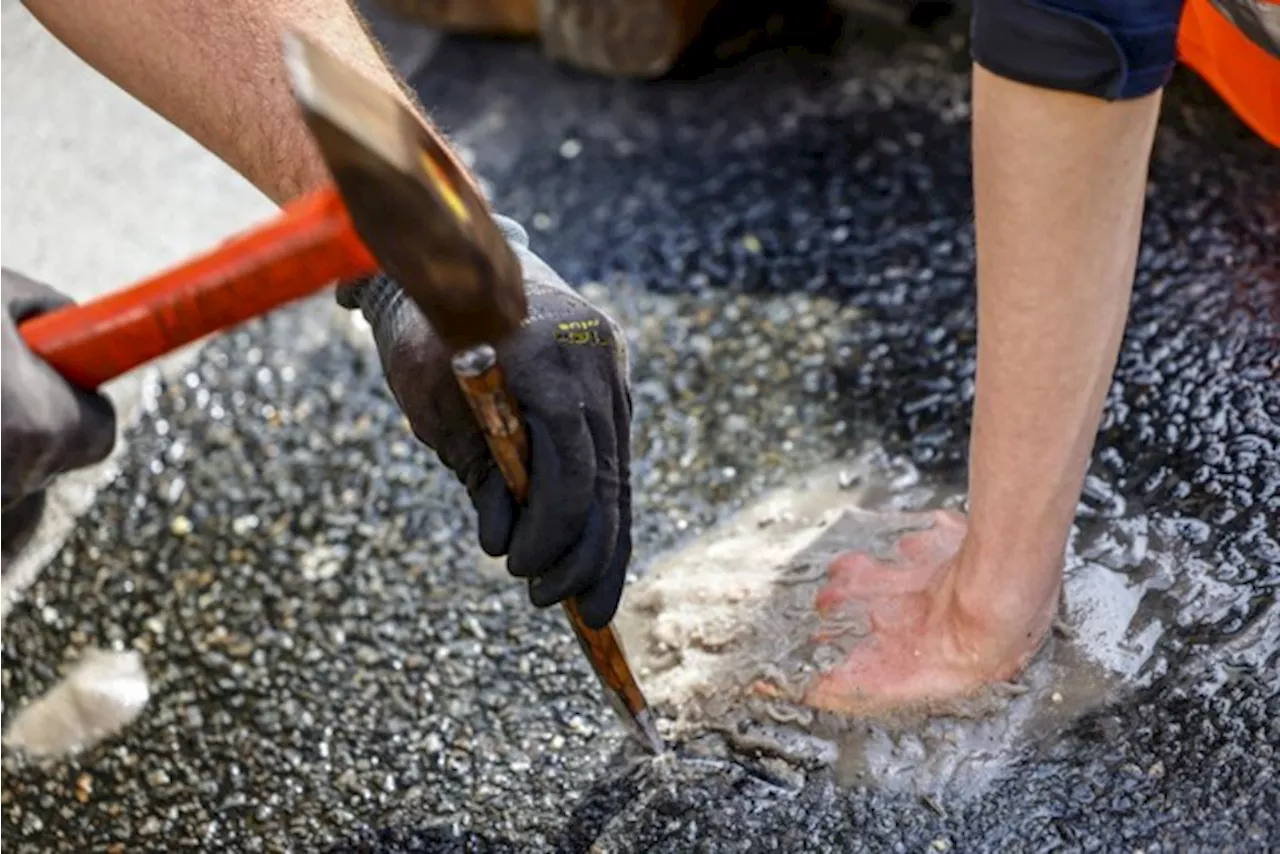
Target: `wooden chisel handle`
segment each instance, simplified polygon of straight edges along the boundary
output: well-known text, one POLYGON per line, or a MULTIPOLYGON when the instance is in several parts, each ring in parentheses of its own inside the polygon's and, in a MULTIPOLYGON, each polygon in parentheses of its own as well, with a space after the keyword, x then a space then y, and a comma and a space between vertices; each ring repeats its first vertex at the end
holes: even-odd
MULTIPOLYGON (((516 401, 509 391, 494 349, 487 344, 457 353, 453 361, 454 373, 485 436, 488 445, 508 487, 517 501, 523 503, 528 496, 529 478, 526 463, 528 456, 528 441, 516 401)), ((640 741, 655 752, 661 751, 661 742, 651 722, 646 701, 627 661, 626 655, 612 626, 594 629, 585 624, 574 599, 565 599, 563 606, 574 633, 589 658, 611 701, 622 706, 619 712, 625 716, 640 741)))
POLYGON ((79 388, 93 389, 143 364, 219 330, 228 328, 319 290, 336 280, 372 274, 379 266, 355 232, 342 199, 335 189, 324 189, 293 201, 274 220, 233 238, 208 253, 133 286, 90 301, 42 314, 21 324, 18 330, 30 348, 79 388))

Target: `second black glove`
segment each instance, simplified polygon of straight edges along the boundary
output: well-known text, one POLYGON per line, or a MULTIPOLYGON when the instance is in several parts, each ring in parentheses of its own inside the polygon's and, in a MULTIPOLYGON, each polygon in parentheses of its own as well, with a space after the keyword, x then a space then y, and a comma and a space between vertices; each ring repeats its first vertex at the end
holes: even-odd
POLYGON ((516 223, 498 219, 521 263, 530 313, 526 326, 498 347, 499 358, 526 421, 530 442, 530 491, 526 506, 518 506, 506 488, 471 411, 452 374, 449 353, 420 312, 395 283, 382 276, 339 290, 339 301, 348 307, 359 306, 371 324, 389 386, 418 438, 431 447, 464 484, 477 511, 480 545, 491 556, 506 555, 509 572, 528 581, 531 602, 541 608, 575 596, 584 620, 595 629, 608 624, 617 609, 631 552, 630 430, 631 410, 625 338, 613 320, 577 293, 527 248, 527 235, 516 223))

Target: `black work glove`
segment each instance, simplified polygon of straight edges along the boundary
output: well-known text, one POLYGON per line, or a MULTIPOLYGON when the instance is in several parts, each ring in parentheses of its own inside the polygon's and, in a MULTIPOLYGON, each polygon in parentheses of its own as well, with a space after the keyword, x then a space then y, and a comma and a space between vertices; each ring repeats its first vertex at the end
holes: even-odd
POLYGON ((433 449, 466 487, 478 514, 480 547, 491 556, 506 556, 509 573, 528 580, 530 601, 541 608, 575 596, 584 621, 594 629, 606 626, 617 609, 631 552, 630 428, 631 406, 625 338, 613 320, 567 286, 561 278, 528 249, 528 236, 518 224, 499 216, 498 222, 522 265, 529 312, 527 325, 498 346, 498 357, 524 418, 530 441, 530 490, 526 506, 518 506, 506 487, 452 371, 449 352, 418 309, 394 282, 381 275, 338 290, 339 303, 349 308, 359 306, 372 327, 387 381, 417 437, 433 449))
POLYGON ((2 270, 3 309, 0 366, 2 396, 0 442, 2 455, 3 511, 8 512, 19 503, 44 489, 55 475, 102 461, 110 452, 115 442, 115 415, 113 405, 104 396, 75 389, 52 368, 29 350, 16 328, 24 320, 70 303, 70 299, 53 289, 8 270, 2 270))

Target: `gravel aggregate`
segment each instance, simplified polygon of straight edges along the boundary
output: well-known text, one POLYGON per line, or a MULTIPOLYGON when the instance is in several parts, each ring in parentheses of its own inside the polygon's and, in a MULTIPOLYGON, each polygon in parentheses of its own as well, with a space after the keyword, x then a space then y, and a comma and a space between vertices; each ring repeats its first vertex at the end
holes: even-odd
MULTIPOLYGON (((154 389, 119 476, 8 621, 3 654, 4 714, 47 689, 86 646, 140 650, 153 683, 152 705, 123 736, 67 761, 39 764, 6 751, 0 815, 11 851, 624 851, 1273 850, 1280 841, 1276 746, 1280 744, 1280 543, 1280 346, 1280 173, 1275 152, 1251 137, 1196 79, 1178 77, 1157 142, 1134 311, 1078 524, 1094 534, 1139 509, 1152 517, 1151 539, 1199 556, 1217 605, 1187 612, 1179 598, 1150 685, 1075 724, 1025 757, 1015 778, 972 803, 951 804, 836 785, 829 775, 772 773, 766 763, 695 741, 654 762, 631 754, 557 612, 530 608, 522 587, 480 559, 463 491, 405 429, 362 332, 325 300, 309 302, 211 342, 182 381, 154 389)), ((772 485, 875 440, 942 480, 960 472, 973 374, 973 240, 969 196, 967 80, 954 43, 914 36, 901 42, 843 44, 833 58, 779 49, 703 80, 639 85, 592 78, 548 66, 531 46, 446 41, 417 80, 425 102, 491 182, 497 209, 529 225, 534 246, 553 266, 613 307, 632 330, 636 389, 637 567, 772 485)))

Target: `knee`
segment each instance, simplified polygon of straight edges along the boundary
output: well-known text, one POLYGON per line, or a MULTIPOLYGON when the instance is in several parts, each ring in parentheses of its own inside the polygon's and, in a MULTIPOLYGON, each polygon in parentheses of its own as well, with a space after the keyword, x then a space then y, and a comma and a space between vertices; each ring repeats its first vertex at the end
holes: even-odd
POLYGON ((1168 81, 1176 61, 1177 32, 1184 0, 975 0, 972 21, 972 50, 974 60, 992 73, 1026 84, 1089 95, 1110 100, 1139 98, 1161 89, 1168 81))

